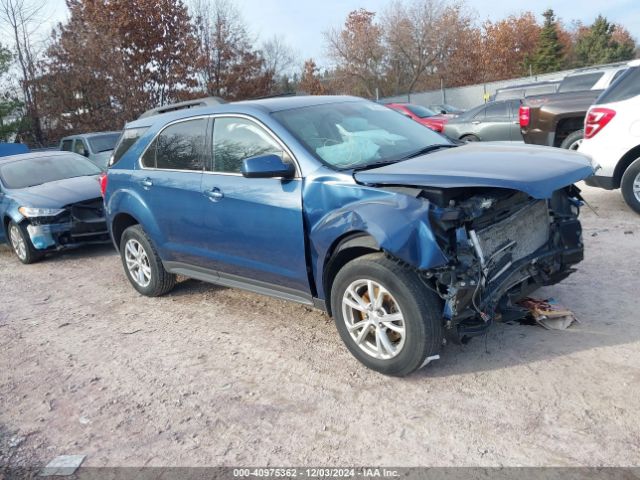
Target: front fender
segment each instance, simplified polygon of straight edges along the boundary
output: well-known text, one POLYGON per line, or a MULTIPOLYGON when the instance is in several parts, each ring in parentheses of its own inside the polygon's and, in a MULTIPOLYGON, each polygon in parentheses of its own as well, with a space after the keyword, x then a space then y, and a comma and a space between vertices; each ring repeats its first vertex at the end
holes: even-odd
POLYGON ((325 298, 322 279, 327 258, 333 250, 334 245, 349 232, 364 232, 373 237, 381 249, 419 269, 429 269, 446 264, 448 260, 438 245, 429 222, 429 203, 426 199, 416 198, 408 194, 367 187, 361 185, 336 183, 324 180, 313 182, 305 187, 304 201, 306 222, 309 227, 309 246, 315 284, 319 298, 325 298))

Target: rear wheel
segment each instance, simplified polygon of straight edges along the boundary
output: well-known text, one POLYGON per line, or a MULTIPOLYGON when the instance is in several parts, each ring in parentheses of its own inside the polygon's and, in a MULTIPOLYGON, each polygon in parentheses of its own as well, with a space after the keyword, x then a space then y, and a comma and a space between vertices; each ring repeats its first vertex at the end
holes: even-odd
POLYGON ((621 181, 621 188, 623 197, 625 201, 636 213, 640 213, 640 158, 637 158, 626 170, 621 181))
POLYGON ((480 140, 480 138, 475 135, 469 134, 471 135, 465 135, 460 138, 460 140, 466 143, 473 142, 479 142, 480 140))
POLYGON ((152 297, 160 296, 170 291, 175 285, 176 279, 175 275, 168 273, 165 269, 160 258, 147 235, 140 225, 133 225, 123 232, 120 245, 120 253, 125 272, 133 287, 141 294, 152 297))
POLYGON ((12 221, 9 224, 8 229, 9 241, 14 252, 20 261, 24 264, 30 264, 42 259, 43 254, 35 249, 25 228, 12 221))
POLYGON ((575 150, 573 151, 577 151, 582 142, 584 137, 584 130, 579 130, 573 132, 566 137, 561 144, 560 147, 564 149, 575 150))
POLYGON ((337 274, 331 290, 332 313, 340 336, 352 354, 367 367, 387 375, 406 376, 422 366, 428 358, 439 351, 443 339, 442 310, 440 298, 425 286, 416 273, 399 265, 380 252, 357 258, 344 266, 337 274))

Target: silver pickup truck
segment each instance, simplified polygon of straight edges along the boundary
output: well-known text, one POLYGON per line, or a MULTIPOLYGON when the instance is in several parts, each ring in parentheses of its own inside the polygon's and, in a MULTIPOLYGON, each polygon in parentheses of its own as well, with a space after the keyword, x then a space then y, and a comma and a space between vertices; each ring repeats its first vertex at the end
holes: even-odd
POLYGON ((60 142, 59 149, 63 151, 70 151, 82 155, 86 157, 97 166, 103 170, 106 170, 108 162, 114 147, 121 134, 120 130, 110 132, 99 132, 73 135, 62 138, 60 142))

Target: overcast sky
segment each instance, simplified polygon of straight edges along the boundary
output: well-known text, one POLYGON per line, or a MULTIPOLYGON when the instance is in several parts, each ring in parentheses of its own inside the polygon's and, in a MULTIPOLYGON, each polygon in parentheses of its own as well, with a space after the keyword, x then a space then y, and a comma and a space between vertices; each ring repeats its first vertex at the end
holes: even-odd
MULTIPOLYGON (((252 33, 261 39, 269 38, 275 34, 282 35, 298 52, 301 60, 313 56, 319 64, 326 65, 328 61, 325 55, 323 32, 341 25, 350 11, 362 7, 381 13, 391 1, 384 0, 232 0, 242 13, 244 18, 252 33)), ((580 20, 586 24, 590 24, 600 12, 611 21, 622 23, 636 39, 640 39, 640 0, 556 0, 545 2, 533 0, 466 0, 467 6, 475 12, 475 17, 481 22, 488 19, 495 20, 530 9, 538 16, 550 6, 567 25, 572 20, 580 20)), ((51 0, 48 4, 50 26, 66 18, 67 12, 64 0, 51 0)))

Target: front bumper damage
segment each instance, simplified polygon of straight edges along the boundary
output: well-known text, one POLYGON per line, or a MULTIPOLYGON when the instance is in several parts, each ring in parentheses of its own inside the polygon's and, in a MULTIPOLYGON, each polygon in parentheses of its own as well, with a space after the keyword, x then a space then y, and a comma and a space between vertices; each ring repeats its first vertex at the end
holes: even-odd
POLYGON ((82 245, 106 243, 110 241, 105 219, 103 203, 101 198, 72 204, 64 207, 65 212, 53 217, 37 217, 29 219, 26 228, 35 249, 42 251, 58 250, 65 248, 71 248, 82 245))
POLYGON ((572 186, 555 192, 551 200, 535 200, 521 193, 499 198, 481 195, 460 203, 456 207, 434 208, 431 221, 438 227, 440 244, 446 244, 448 256, 452 259, 446 267, 422 272, 426 284, 437 291, 444 303, 443 316, 447 338, 455 342, 464 342, 471 337, 484 334, 492 322, 498 320, 508 321, 524 317, 528 311, 515 303, 540 287, 557 283, 575 271, 572 267, 583 259, 583 248, 581 226, 577 218, 581 201, 578 188, 572 186))

